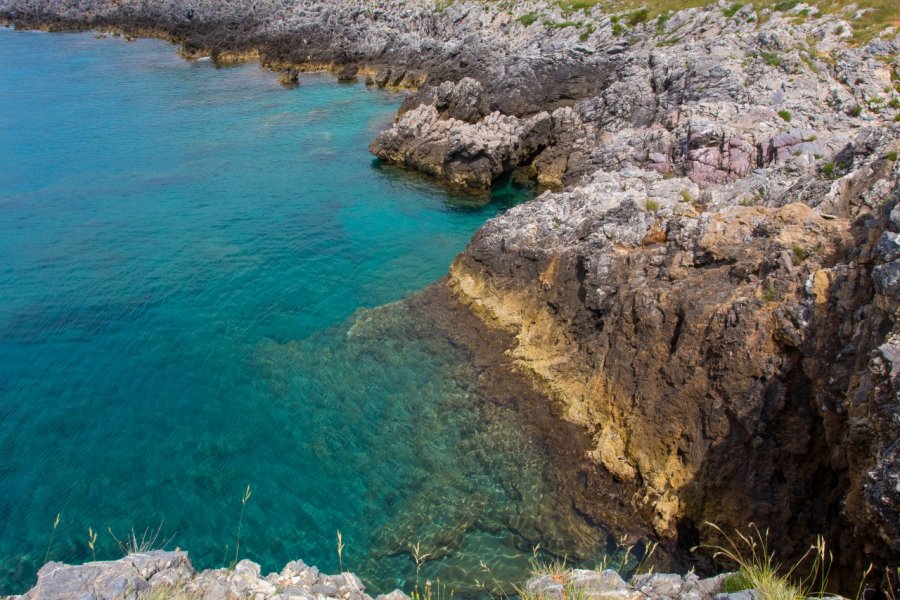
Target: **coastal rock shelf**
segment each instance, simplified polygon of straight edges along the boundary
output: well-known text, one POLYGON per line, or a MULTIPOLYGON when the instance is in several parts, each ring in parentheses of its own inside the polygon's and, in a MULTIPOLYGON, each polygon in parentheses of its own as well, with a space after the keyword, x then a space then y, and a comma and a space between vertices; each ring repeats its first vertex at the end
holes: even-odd
MULTIPOLYGON (((355 574, 347 572, 336 575, 326 575, 300 561, 291 561, 279 572, 262 576, 259 565, 243 559, 232 569, 213 569, 197 572, 193 567, 187 553, 182 551, 151 551, 131 554, 119 560, 95 562, 74 566, 50 562, 40 570, 36 586, 21 596, 4 597, 3 600, 37 600, 43 598, 93 600, 139 600, 143 598, 172 598, 180 600, 222 600, 239 599, 270 600, 373 600, 355 574)), ((701 580, 697 575, 651 574, 636 575, 627 583, 613 570, 597 571, 578 569, 554 575, 536 576, 525 584, 527 592, 545 600, 565 600, 567 590, 578 590, 579 598, 590 600, 753 600, 752 591, 733 594, 722 593, 723 575, 701 580)), ((400 589, 378 597, 374 600, 410 600, 400 589)))
MULTIPOLYGON (((672 550, 719 539, 707 521, 738 530, 751 521, 776 533, 783 560, 802 555, 817 534, 824 534, 836 552, 835 586, 852 593, 870 562, 880 571, 900 563, 900 85, 900 43, 895 18, 870 40, 858 36, 865 11, 820 9, 811 3, 782 3, 761 9, 724 3, 648 17, 646 10, 608 14, 602 4, 571 11, 547 2, 493 3, 367 2, 209 3, 117 1, 0 0, 0 18, 19 26, 51 29, 100 28, 164 37, 181 44, 185 56, 209 55, 221 64, 252 57, 282 72, 328 69, 347 79, 358 75, 374 86, 411 89, 394 123, 371 142, 379 158, 433 175, 454 186, 482 191, 502 176, 533 180, 547 192, 488 221, 456 261, 442 286, 504 344, 509 368, 527 377, 569 425, 577 425, 589 442, 577 459, 605 471, 617 498, 672 550)), ((574 484, 606 501, 587 475, 574 484)))

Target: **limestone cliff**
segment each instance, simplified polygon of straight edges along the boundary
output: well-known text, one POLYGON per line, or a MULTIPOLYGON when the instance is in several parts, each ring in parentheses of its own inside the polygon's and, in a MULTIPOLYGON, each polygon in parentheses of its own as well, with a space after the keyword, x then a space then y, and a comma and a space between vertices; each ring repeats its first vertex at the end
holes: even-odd
POLYGON ((814 532, 825 533, 853 563, 875 559, 891 565, 898 553, 898 493, 892 473, 898 473, 897 373, 891 358, 897 356, 896 296, 892 250, 900 225, 896 198, 867 218, 823 216, 804 204, 697 209, 662 192, 680 183, 645 172, 634 178, 624 174, 598 174, 584 187, 517 207, 488 223, 452 266, 450 282, 459 297, 487 322, 516 336, 511 352, 521 367, 532 372, 560 404, 563 417, 591 429, 595 445, 588 455, 622 480, 636 484, 635 507, 647 510, 657 533, 689 545, 715 534, 701 525, 707 520, 739 528, 751 521, 778 531, 780 542, 800 553, 814 532), (649 211, 637 198, 660 197, 658 210, 649 211))

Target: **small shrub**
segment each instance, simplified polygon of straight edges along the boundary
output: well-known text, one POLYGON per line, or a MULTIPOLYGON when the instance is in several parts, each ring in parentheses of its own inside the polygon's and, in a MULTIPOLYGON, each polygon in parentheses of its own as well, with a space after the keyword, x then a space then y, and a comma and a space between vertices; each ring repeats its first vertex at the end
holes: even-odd
POLYGON ((547 20, 544 23, 545 26, 551 29, 559 29, 571 27, 576 27, 582 25, 578 22, 568 21, 556 22, 547 20))
POLYGON ((560 5, 564 13, 568 14, 579 11, 583 11, 591 8, 596 4, 596 0, 573 0, 566 2, 561 2, 560 5))
POLYGON ((655 213, 659 210, 659 203, 650 197, 645 200, 645 208, 649 211, 655 213))
POLYGON ((799 265, 803 263, 808 257, 808 251, 799 244, 795 244, 792 249, 792 260, 795 265, 799 265))
POLYGON ((830 162, 823 165, 821 169, 823 174, 828 178, 833 177, 835 169, 835 164, 830 162))
POLYGON ((844 32, 844 27, 843 25, 839 25, 835 28, 834 33, 837 35, 842 35, 844 32))
POLYGON ((587 41, 588 37, 594 32, 596 28, 593 23, 589 23, 585 26, 585 30, 580 34, 579 39, 583 42, 587 41))
POLYGON ((734 16, 742 7, 743 9, 743 4, 739 3, 740 2, 735 2, 728 7, 722 10, 723 14, 726 18, 730 18, 734 16))
POLYGON ((766 302, 774 302, 777 298, 777 291, 771 283, 762 291, 761 296, 762 300, 766 302))
POLYGON ((659 37, 665 33, 665 27, 667 22, 669 18, 669 14, 668 13, 662 14, 658 16, 656 23, 656 33, 659 37))
POLYGON ((863 107, 858 104, 848 110, 848 114, 852 117, 859 117, 862 113, 862 108, 863 107))
POLYGON ((821 160, 823 157, 823 155, 817 153, 813 155, 815 160, 821 160))
POLYGON ((897 161, 898 157, 898 152, 896 151, 889 151, 891 152, 886 153, 884 157, 886 159, 892 161, 897 161))
POLYGON ((752 584, 743 572, 738 571, 727 576, 722 583, 723 591, 727 593, 733 593, 750 589, 752 588, 752 584))
POLYGON ((896 114, 898 115, 895 115, 894 120, 896 122, 900 122, 900 114, 896 114))
POLYGON ((643 23, 647 21, 649 17, 649 12, 646 8, 642 8, 633 12, 629 15, 627 20, 627 24, 632 27, 636 26, 638 24, 643 23))
POLYGON ((821 535, 817 540, 797 562, 786 566, 776 562, 768 537, 768 529, 763 534, 756 526, 751 525, 752 532, 746 535, 735 531, 737 538, 732 538, 716 525, 707 523, 725 539, 724 545, 707 546, 714 552, 713 557, 726 560, 738 566, 737 577, 730 585, 741 586, 755 590, 760 598, 771 600, 801 600, 812 597, 823 597, 828 586, 828 576, 833 559, 821 535), (800 575, 800 569, 808 567, 806 575, 800 575))
POLYGON ((762 52, 761 56, 764 62, 768 65, 777 67, 781 65, 781 59, 777 53, 771 52, 762 52))
POLYGON ((619 23, 615 22, 612 25, 612 32, 613 36, 619 37, 623 35, 624 31, 624 27, 619 23))
POLYGON ((790 113, 786 110, 779 110, 777 114, 786 122, 790 122, 792 118, 790 113))
POLYGON ((519 17, 517 20, 527 27, 535 23, 538 19, 538 15, 534 12, 529 12, 519 17))
POLYGON ((796 6, 799 2, 799 0, 783 0, 775 4, 774 10, 782 12, 790 10, 796 6))
POLYGON ((900 99, 896 98, 892 98, 888 103, 888 106, 895 109, 900 109, 900 99))

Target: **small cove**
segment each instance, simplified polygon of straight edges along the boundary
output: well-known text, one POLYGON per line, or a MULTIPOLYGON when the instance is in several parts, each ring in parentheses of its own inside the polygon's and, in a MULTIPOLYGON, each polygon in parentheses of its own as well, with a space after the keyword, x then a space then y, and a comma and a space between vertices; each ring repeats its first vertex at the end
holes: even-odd
POLYGON ((286 90, 255 64, 216 70, 209 61, 183 62, 168 44, 153 40, 94 39, 94 35, 0 31, 0 284, 0 594, 28 588, 44 557, 54 518, 62 515, 50 558, 70 562, 89 560, 87 528, 98 530, 97 559, 119 555, 110 534, 159 527, 203 569, 230 563, 244 488, 253 487, 242 526, 241 554, 271 571, 298 557, 326 571, 337 572, 336 531, 344 533, 343 567, 359 573, 372 593, 412 587, 417 573, 409 548, 418 541, 429 556, 419 575, 448 583, 464 596, 478 594, 481 560, 504 582, 522 581, 537 542, 563 552, 566 538, 582 550, 597 533, 558 509, 553 488, 544 476, 545 451, 512 410, 483 410, 474 396, 474 370, 465 356, 399 300, 437 281, 484 220, 531 194, 508 185, 483 206, 453 195, 423 179, 377 166, 366 149, 371 138, 393 118, 401 96, 320 75, 304 76, 298 89, 286 90))

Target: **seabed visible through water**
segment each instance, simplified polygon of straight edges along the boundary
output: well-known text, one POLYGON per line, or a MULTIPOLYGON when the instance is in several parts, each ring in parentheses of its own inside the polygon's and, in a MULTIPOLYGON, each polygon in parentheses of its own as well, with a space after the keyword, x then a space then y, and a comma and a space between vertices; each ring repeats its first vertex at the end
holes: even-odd
POLYGON ((343 533, 343 566, 361 575, 372 593, 413 586, 416 572, 411 545, 428 554, 419 577, 443 581, 463 596, 479 593, 478 581, 522 582, 537 544, 574 557, 601 543, 602 536, 556 501, 557 491, 546 475, 547 451, 514 410, 478 401, 469 357, 401 300, 437 281, 484 220, 532 193, 508 184, 489 204, 471 204, 424 180, 377 167, 367 150, 368 141, 394 117, 400 96, 355 84, 338 84, 329 76, 306 75, 294 91, 278 87, 275 75, 252 65, 217 70, 208 61, 185 62, 165 42, 1 30, 0 37, 0 292, 0 593, 22 592, 43 561, 56 515, 61 517, 49 558, 69 562, 88 561, 87 528, 98 532, 97 559, 120 555, 108 529, 121 537, 131 529, 161 528, 162 536, 190 552, 196 568, 218 567, 230 562, 243 492, 252 487, 241 530, 241 557, 261 563, 265 573, 297 558, 330 572, 337 571, 336 530, 343 533))

